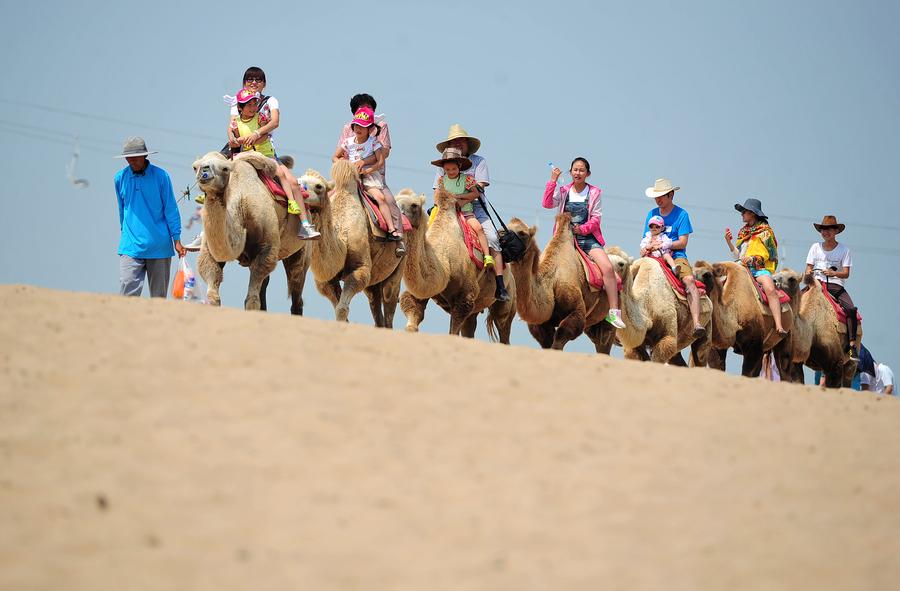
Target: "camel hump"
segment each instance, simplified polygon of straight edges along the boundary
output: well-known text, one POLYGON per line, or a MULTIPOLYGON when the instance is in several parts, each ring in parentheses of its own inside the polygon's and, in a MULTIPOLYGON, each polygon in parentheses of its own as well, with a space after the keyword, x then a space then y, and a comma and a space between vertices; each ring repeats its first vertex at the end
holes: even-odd
POLYGON ((252 151, 250 152, 245 152, 241 159, 243 161, 248 163, 257 170, 271 177, 275 177, 277 170, 277 166, 275 160, 267 157, 257 152, 252 151))

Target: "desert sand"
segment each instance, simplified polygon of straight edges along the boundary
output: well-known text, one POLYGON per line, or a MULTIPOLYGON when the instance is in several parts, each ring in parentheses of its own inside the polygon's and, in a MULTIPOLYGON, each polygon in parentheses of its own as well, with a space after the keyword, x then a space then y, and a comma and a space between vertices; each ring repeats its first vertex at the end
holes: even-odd
POLYGON ((369 326, 164 301, 53 291, 24 286, 0 287, 0 589, 122 590, 127 589, 586 589, 889 589, 900 581, 900 402, 866 393, 775 384, 696 369, 685 369, 422 334, 383 331, 369 326))

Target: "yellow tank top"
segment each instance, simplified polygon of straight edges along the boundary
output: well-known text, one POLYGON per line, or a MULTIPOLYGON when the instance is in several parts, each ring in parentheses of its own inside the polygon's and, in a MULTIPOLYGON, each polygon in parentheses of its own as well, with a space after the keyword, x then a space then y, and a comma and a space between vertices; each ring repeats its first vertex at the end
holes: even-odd
MULTIPOLYGON (((247 137, 260 128, 258 116, 254 116, 250 121, 244 121, 239 117, 235 118, 239 137, 247 137)), ((259 152, 263 155, 271 158, 275 157, 274 147, 268 135, 265 140, 255 144, 251 147, 246 145, 242 147, 242 151, 249 151, 253 149, 259 152)))

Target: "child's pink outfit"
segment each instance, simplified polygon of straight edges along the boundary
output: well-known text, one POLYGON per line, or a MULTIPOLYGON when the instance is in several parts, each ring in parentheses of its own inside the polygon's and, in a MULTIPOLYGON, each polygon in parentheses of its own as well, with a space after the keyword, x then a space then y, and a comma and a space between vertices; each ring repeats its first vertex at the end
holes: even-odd
POLYGON ((645 235, 640 244, 641 249, 647 248, 653 240, 655 238, 659 238, 661 242, 660 248, 651 252, 650 255, 655 258, 661 258, 665 254, 671 254, 671 245, 673 241, 665 233, 661 233, 655 237, 650 230, 645 235))

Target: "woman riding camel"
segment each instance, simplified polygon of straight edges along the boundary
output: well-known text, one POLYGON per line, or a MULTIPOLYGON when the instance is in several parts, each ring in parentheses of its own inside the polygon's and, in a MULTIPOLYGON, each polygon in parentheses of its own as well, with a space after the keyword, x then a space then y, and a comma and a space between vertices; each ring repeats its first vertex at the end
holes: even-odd
POLYGON ((850 249, 844 244, 838 243, 835 237, 845 229, 845 224, 838 223, 836 216, 826 215, 820 224, 813 223, 814 228, 819 232, 824 241, 812 243, 806 261, 806 275, 811 274, 822 283, 846 313, 849 348, 848 354, 852 360, 858 360, 857 344, 857 309, 845 287, 845 282, 849 277, 852 264, 850 249))
POLYGON ((751 274, 766 294, 775 325, 777 333, 783 336, 789 333, 782 327, 781 304, 772 276, 776 269, 778 261, 777 242, 774 232, 769 225, 767 216, 763 213, 760 200, 750 198, 743 205, 735 204, 735 209, 740 212, 745 225, 740 229, 735 246, 732 242, 733 236, 729 227, 725 232, 725 240, 735 259, 748 268, 751 274))

